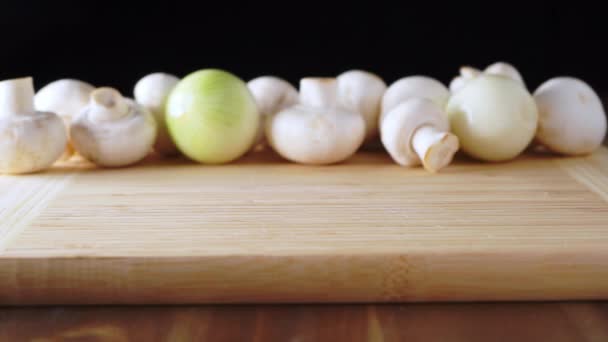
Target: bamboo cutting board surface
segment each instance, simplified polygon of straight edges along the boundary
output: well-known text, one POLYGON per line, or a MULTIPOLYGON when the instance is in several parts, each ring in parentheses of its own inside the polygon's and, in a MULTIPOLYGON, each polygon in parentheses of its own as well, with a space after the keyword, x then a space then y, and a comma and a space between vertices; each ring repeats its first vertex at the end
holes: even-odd
POLYGON ((608 297, 608 149, 602 148, 591 156, 575 158, 527 155, 508 163, 484 164, 461 158, 438 174, 396 166, 385 153, 360 153, 346 163, 324 167, 290 164, 271 154, 252 154, 232 164, 217 166, 198 165, 181 160, 163 161, 151 159, 132 168, 99 170, 83 162, 64 163, 41 175, 0 176, 0 304, 198 303, 239 302, 345 302, 586 299, 608 297))

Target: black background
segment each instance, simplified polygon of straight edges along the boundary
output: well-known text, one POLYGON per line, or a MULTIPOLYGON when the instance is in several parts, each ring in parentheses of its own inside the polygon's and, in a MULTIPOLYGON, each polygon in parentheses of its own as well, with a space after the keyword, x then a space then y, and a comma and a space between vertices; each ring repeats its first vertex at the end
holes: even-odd
POLYGON ((2 40, 0 55, 0 79, 33 75, 37 88, 58 78, 78 78, 100 86, 113 86, 130 95, 136 80, 149 72, 166 71, 182 77, 195 70, 209 67, 226 69, 246 80, 265 74, 281 76, 295 83, 303 76, 331 76, 352 68, 367 69, 380 75, 389 83, 403 76, 425 74, 447 83, 462 64, 484 67, 497 60, 509 61, 519 68, 531 90, 550 77, 564 75, 579 77, 589 83, 601 93, 608 89, 608 54, 605 49, 608 42, 605 15, 601 8, 571 2, 526 4, 501 2, 487 2, 479 7, 446 6, 440 2, 416 3, 394 3, 370 2, 333 4, 329 2, 317 5, 309 2, 283 2, 279 5, 262 7, 258 3, 242 4, 227 1, 220 9, 203 2, 196 6, 177 1, 159 3, 117 3, 84 1, 68 3, 52 1, 3 2, 0 17, 2 40))

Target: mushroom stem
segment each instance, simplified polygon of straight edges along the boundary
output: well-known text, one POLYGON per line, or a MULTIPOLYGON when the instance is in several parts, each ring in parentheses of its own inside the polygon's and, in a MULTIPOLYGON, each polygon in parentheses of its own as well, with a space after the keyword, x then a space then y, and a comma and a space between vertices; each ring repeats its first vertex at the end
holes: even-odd
POLYGON ((34 91, 33 82, 31 76, 22 78, 0 81, 0 116, 6 116, 22 114, 30 114, 35 112, 34 105, 34 91))
POLYGON ((300 91, 299 98, 302 105, 313 107, 326 108, 331 108, 336 107, 338 96, 338 81, 334 78, 309 77, 301 79, 300 84, 300 91))
POLYGON ((129 111, 128 104, 119 92, 112 88, 106 87, 95 89, 91 94, 90 105, 90 115, 92 120, 100 122, 103 121, 109 121, 118 119, 126 115, 129 111))
POLYGON ((459 147, 459 141, 457 137, 450 133, 439 130, 433 126, 425 125, 416 130, 412 138, 412 147, 419 157, 425 169, 431 172, 436 172, 450 163, 459 147))

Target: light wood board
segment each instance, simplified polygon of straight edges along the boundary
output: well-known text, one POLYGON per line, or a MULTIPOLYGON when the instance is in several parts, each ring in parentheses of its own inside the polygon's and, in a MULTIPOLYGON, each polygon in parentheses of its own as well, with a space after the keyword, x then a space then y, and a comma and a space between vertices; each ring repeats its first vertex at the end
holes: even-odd
POLYGON ((591 156, 574 158, 529 154, 508 163, 484 164, 461 158, 438 174, 396 166, 385 153, 362 152, 343 164, 328 166, 305 166, 288 163, 271 154, 252 154, 232 164, 217 166, 200 165, 181 160, 164 161, 151 159, 133 167, 121 169, 97 169, 83 162, 64 163, 45 173, 25 176, 0 176, 0 304, 115 304, 259 302, 338 302, 540 300, 608 298, 608 149, 602 148, 591 156))

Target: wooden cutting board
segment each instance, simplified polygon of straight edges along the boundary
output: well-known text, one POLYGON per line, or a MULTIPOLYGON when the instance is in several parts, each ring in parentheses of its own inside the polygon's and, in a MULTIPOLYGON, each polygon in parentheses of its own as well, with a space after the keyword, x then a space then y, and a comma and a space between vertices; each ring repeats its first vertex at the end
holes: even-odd
POLYGON ((396 166, 385 153, 360 153, 345 164, 321 167, 290 164, 271 154, 252 154, 233 164, 218 166, 197 165, 183 160, 163 161, 151 159, 135 167, 111 170, 95 168, 83 162, 63 163, 45 174, 0 177, 0 304, 196 303, 223 302, 331 302, 539 300, 608 298, 608 149, 602 148, 589 157, 573 158, 527 155, 509 163, 487 164, 461 159, 438 174, 396 166))

